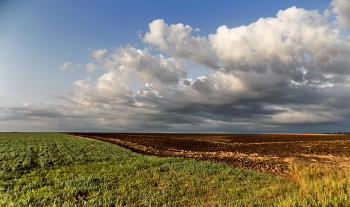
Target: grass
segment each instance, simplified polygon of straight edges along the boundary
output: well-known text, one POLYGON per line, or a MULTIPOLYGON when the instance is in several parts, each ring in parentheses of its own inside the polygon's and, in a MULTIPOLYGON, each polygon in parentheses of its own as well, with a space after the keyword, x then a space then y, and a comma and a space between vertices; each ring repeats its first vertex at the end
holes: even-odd
POLYGON ((292 171, 300 185, 299 191, 292 194, 282 203, 282 205, 289 206, 318 206, 320 207, 337 206, 341 207, 350 206, 350 173, 349 169, 342 169, 338 167, 324 166, 302 166, 292 165, 291 167, 292 171))
POLYGON ((248 170, 236 169, 229 165, 221 163, 214 163, 182 158, 160 158, 141 155, 109 143, 55 133, 0 133, 0 206, 166 206, 348 206, 349 200, 349 176, 347 172, 339 170, 334 175, 334 169, 302 168, 293 165, 293 170, 298 179, 299 184, 289 179, 248 170))

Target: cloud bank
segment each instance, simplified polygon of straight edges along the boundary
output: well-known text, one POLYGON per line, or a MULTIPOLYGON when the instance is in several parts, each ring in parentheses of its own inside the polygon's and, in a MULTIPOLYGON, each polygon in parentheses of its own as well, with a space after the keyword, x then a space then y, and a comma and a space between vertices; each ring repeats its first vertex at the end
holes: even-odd
MULTIPOLYGON (((262 18, 246 26, 230 28, 224 25, 219 27, 216 32, 207 36, 200 36, 200 30, 181 23, 169 25, 160 18, 149 23, 149 30, 140 37, 147 47, 139 49, 131 46, 119 47, 113 50, 101 49, 92 51, 93 63, 86 63, 88 77, 73 83, 75 89, 68 94, 66 106, 32 105, 26 103, 23 107, 0 109, 2 115, 1 122, 14 123, 20 119, 36 121, 43 123, 50 123, 50 130, 77 131, 131 131, 218 132, 307 132, 311 130, 328 130, 327 126, 339 126, 350 121, 350 36, 342 35, 340 29, 350 29, 350 0, 335 0, 331 2, 333 15, 336 15, 336 22, 330 22, 329 11, 322 13, 294 7, 278 12, 274 18, 262 18), (195 78, 189 78, 191 64, 195 65, 198 70, 209 71, 195 78), (91 75, 97 70, 105 71, 103 75, 93 80, 91 75)), ((65 62, 60 69, 64 70, 81 65, 65 62)))

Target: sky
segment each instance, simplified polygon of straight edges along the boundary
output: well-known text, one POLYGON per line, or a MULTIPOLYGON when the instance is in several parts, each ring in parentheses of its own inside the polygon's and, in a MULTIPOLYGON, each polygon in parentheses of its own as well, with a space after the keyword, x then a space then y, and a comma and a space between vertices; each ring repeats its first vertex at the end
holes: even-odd
POLYGON ((185 1, 154 0, 148 1, 135 0, 125 1, 114 0, 92 1, 64 0, 60 1, 34 0, 30 1, 4 0, 0 2, 0 131, 50 131, 143 132, 238 133, 314 133, 350 131, 350 0, 295 0, 273 1, 243 0, 231 1, 227 0, 185 1))

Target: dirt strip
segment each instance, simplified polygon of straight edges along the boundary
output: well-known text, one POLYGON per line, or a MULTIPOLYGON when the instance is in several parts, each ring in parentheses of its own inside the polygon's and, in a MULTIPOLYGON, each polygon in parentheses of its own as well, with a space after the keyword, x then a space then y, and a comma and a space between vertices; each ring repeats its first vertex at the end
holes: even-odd
POLYGON ((287 134, 238 135, 201 134, 151 134, 117 133, 68 133, 72 135, 86 137, 108 142, 121 146, 142 154, 163 157, 184 157, 217 162, 225 162, 237 167, 247 168, 279 175, 289 175, 290 171, 288 166, 292 163, 296 163, 306 165, 317 165, 321 164, 334 165, 342 167, 350 167, 350 136, 344 135, 322 135, 315 134, 309 135, 287 134))

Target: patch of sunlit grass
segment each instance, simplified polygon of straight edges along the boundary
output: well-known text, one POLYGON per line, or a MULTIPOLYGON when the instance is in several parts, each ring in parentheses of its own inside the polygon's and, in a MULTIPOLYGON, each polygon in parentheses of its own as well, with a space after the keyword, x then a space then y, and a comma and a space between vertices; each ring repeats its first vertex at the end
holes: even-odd
POLYGON ((320 207, 337 206, 345 207, 350 205, 350 174, 349 169, 341 168, 333 166, 322 165, 316 166, 304 166, 292 165, 291 168, 294 175, 297 181, 300 185, 299 191, 290 195, 285 201, 281 202, 281 206, 318 206, 320 207))

